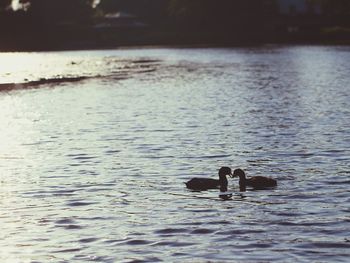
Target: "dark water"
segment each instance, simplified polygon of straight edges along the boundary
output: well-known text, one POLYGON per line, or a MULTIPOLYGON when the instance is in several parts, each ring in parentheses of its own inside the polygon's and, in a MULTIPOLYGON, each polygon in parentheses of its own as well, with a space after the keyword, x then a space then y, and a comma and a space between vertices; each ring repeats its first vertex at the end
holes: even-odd
POLYGON ((215 49, 149 49, 109 51, 0 54, 0 103, 1 109, 0 144, 0 262, 282 262, 349 262, 350 252, 350 47, 269 47, 257 48, 215 49), (218 191, 192 192, 185 188, 183 182, 194 176, 217 178, 217 171, 221 166, 242 167, 251 175, 265 175, 278 179, 278 187, 273 190, 239 192, 237 179, 230 179, 229 187, 233 194, 232 200, 224 201, 218 197, 218 191))

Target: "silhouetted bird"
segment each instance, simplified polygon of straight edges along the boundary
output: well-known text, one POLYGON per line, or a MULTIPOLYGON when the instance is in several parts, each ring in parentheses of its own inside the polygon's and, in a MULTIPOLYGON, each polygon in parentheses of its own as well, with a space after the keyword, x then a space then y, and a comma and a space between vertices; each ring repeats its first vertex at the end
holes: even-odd
POLYGON ((241 191, 245 191, 247 185, 255 189, 264 189, 277 186, 277 181, 271 178, 266 177, 262 176, 255 176, 248 179, 246 177, 245 172, 241 169, 235 169, 233 173, 232 177, 239 177, 239 181, 240 189, 241 191))
POLYGON ((218 175, 219 173, 219 179, 201 178, 194 178, 185 183, 187 187, 188 188, 194 190, 200 191, 205 190, 219 188, 220 186, 220 191, 223 192, 227 191, 227 187, 228 183, 226 176, 227 175, 232 175, 232 170, 228 167, 221 167, 219 170, 218 175))

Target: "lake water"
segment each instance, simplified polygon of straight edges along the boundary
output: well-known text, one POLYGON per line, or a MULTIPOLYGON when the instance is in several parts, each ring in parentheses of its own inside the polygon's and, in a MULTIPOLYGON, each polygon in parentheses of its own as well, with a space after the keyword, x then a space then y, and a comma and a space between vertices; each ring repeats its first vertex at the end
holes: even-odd
POLYGON ((296 46, 265 46, 247 48, 168 49, 164 48, 35 53, 0 53, 0 104, 1 108, 0 145, 0 262, 335 262, 350 262, 350 47, 296 46), (277 189, 240 192, 237 179, 229 179, 229 190, 233 192, 232 200, 220 200, 218 190, 191 193, 183 183, 193 177, 216 178, 220 166, 245 169, 248 176, 265 175, 279 180, 277 189))

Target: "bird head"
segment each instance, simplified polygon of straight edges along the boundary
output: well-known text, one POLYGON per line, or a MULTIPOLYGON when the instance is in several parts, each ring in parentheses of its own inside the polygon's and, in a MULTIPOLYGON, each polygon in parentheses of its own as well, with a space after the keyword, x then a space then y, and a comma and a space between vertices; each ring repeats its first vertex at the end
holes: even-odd
POLYGON ((244 178, 245 174, 245 173, 242 169, 238 168, 239 169, 235 169, 233 172, 232 176, 230 177, 242 177, 243 176, 244 178))
POLYGON ((232 176, 232 172, 231 168, 227 167, 221 167, 219 171, 219 176, 225 176, 227 175, 232 176))

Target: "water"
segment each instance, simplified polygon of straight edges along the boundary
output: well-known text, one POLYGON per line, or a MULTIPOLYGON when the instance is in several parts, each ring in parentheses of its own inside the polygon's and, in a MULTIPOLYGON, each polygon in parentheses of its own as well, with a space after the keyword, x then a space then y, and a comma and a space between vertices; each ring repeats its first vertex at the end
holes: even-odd
POLYGON ((36 53, 0 53, 1 146, 0 151, 0 262, 271 262, 348 262, 350 249, 350 167, 350 47, 265 46, 254 48, 216 49, 135 49, 126 50, 36 53), (245 169, 248 176, 265 175, 278 179, 278 187, 273 190, 239 192, 237 179, 229 179, 229 189, 234 192, 232 200, 224 201, 219 198, 218 191, 190 192, 182 182, 197 176, 216 178, 220 166, 245 169))

